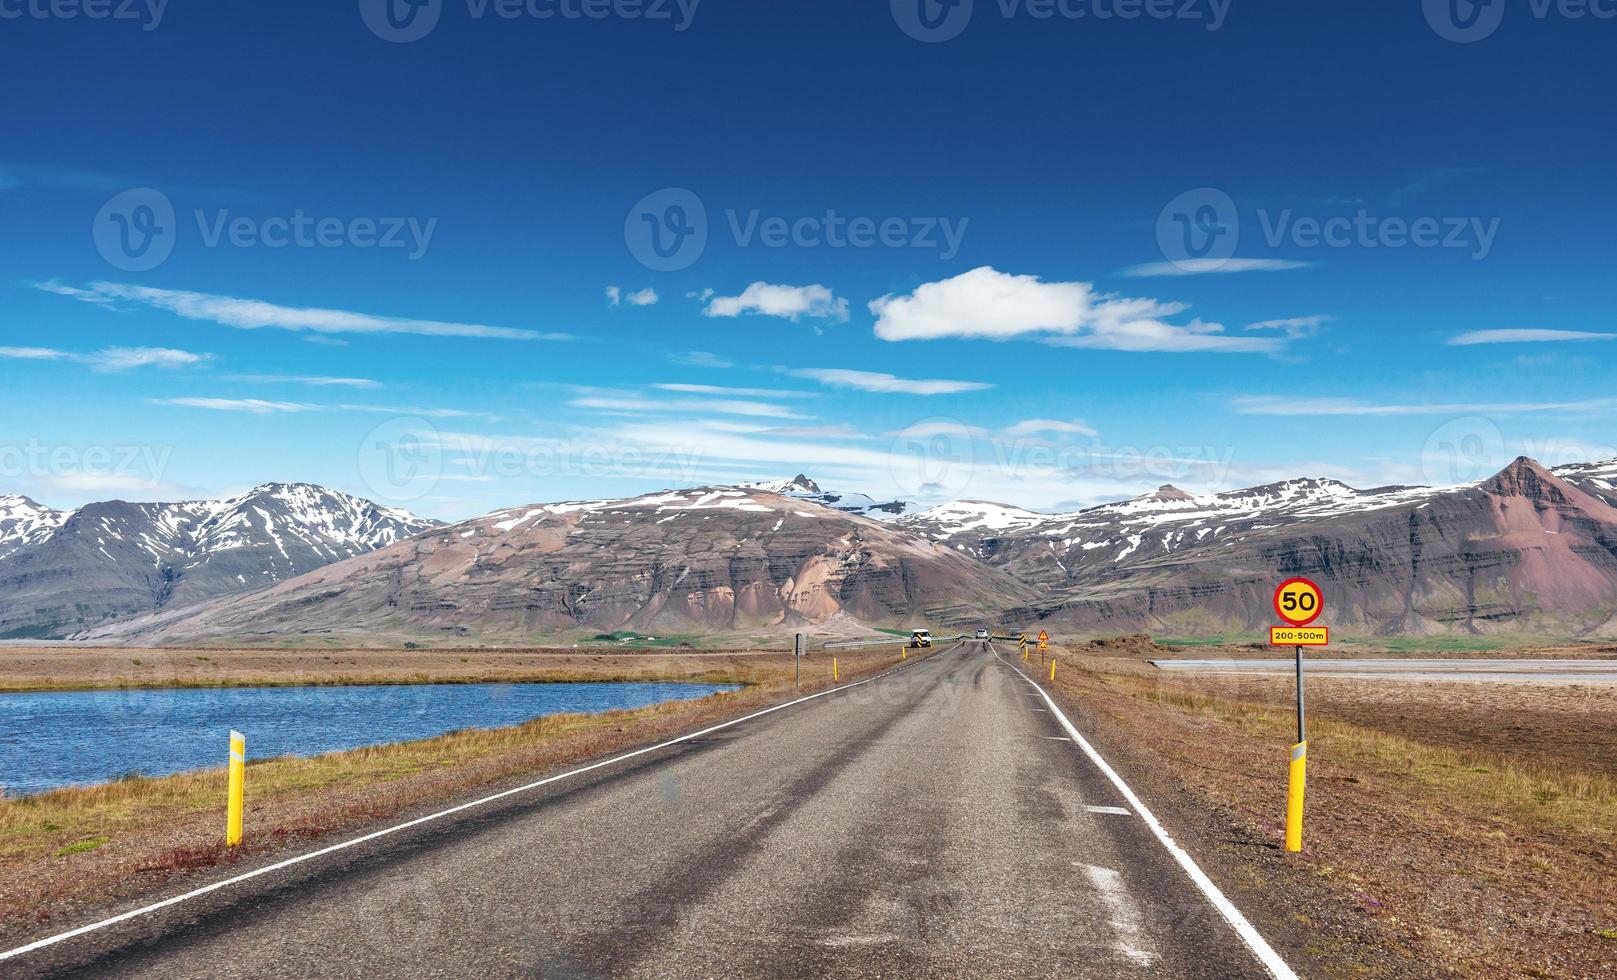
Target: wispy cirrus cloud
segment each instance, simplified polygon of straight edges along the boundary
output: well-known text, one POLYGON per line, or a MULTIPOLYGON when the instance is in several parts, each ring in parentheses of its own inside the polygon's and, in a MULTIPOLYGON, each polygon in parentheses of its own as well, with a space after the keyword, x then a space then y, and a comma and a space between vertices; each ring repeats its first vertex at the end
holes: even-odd
POLYGON ((286 414, 320 410, 321 406, 301 403, 281 402, 257 399, 245 399, 202 397, 174 397, 148 400, 153 404, 166 406, 192 408, 215 411, 236 412, 259 415, 286 414))
POLYGON ((1047 282, 1034 275, 1011 275, 985 265, 949 279, 924 284, 907 296, 883 296, 869 305, 878 318, 874 331, 879 338, 892 341, 955 338, 1001 340, 1028 338, 1056 346, 1141 352, 1219 352, 1272 353, 1284 348, 1286 339, 1274 337, 1231 336, 1219 324, 1193 320, 1187 323, 1168 322, 1188 310, 1188 304, 1100 293, 1088 282, 1047 282))
POLYGON ((1249 331, 1277 331, 1289 339, 1300 339, 1315 336, 1324 329, 1324 325, 1335 319, 1327 315, 1314 315, 1310 316, 1275 319, 1249 324, 1245 329, 1249 331))
POLYGON ((845 321, 850 317, 847 299, 837 297, 829 288, 819 284, 800 286, 770 284, 760 281, 751 284, 738 296, 709 296, 703 314, 709 317, 737 317, 745 314, 778 317, 796 321, 800 318, 845 321))
POLYGON ((670 360, 674 363, 684 366, 715 369, 728 369, 734 367, 734 363, 710 352, 702 351, 689 351, 670 355, 670 360))
POLYGON ((777 404, 740 399, 684 398, 656 399, 634 392, 586 394, 568 401, 569 406, 601 412, 636 415, 645 414, 680 413, 694 415, 730 415, 763 418, 790 419, 811 418, 777 404))
POLYGON ((1542 413, 1600 413, 1617 411, 1617 397, 1555 402, 1479 402, 1423 404, 1376 403, 1344 398, 1292 398, 1277 396, 1254 396, 1234 399, 1232 406, 1238 414, 1272 416, 1332 416, 1365 417, 1453 415, 1508 415, 1542 413))
POLYGON ((331 405, 246 398, 198 397, 149 398, 151 404, 225 412, 233 412, 260 415, 292 414, 314 412, 337 412, 375 414, 403 417, 437 418, 441 419, 474 418, 499 421, 500 416, 485 412, 446 408, 352 404, 331 405))
POLYGON ((1179 277, 1212 274, 1232 274, 1248 272, 1285 271, 1307 268, 1315 263, 1301 261, 1272 259, 1238 258, 1210 259, 1188 259, 1175 262, 1154 262, 1130 266, 1120 271, 1122 275, 1134 278, 1179 277))
POLYGON ((1043 419, 1031 419, 1018 422, 1004 429, 1006 435, 1017 437, 1048 434, 1059 435, 1075 435, 1093 437, 1099 435, 1095 429, 1081 422, 1043 419))
POLYGON ((384 387, 382 383, 367 378, 287 375, 263 375, 239 374, 226 376, 223 380, 240 383, 291 384, 315 387, 346 387, 358 389, 378 389, 384 387))
POLYGON ((730 387, 685 383, 660 383, 650 386, 656 389, 676 393, 710 395, 749 398, 774 398, 791 399, 817 397, 817 393, 765 388, 730 387))
POLYGON ((126 347, 112 347, 89 353, 79 353, 39 347, 0 347, 0 358, 11 359, 70 362, 85 365, 96 371, 107 373, 114 373, 145 367, 172 369, 200 364, 210 359, 211 355, 166 348, 126 347))
POLYGON ((1617 333, 1553 329, 1491 329, 1466 332, 1449 338, 1444 342, 1450 346, 1463 346, 1526 343, 1586 342, 1610 341, 1617 340, 1617 333))
POLYGON ((879 393, 898 393, 929 396, 988 390, 994 388, 992 384, 971 381, 906 379, 887 373, 848 369, 807 368, 803 369, 787 369, 784 373, 791 376, 814 380, 831 387, 851 389, 879 393))
POLYGON ((478 324, 391 317, 325 308, 283 306, 267 301, 195 292, 96 281, 82 287, 52 281, 34 284, 37 289, 96 305, 118 307, 137 305, 166 311, 186 319, 213 323, 239 329, 278 329, 319 334, 405 334, 446 337, 467 337, 535 341, 558 341, 574 339, 568 334, 478 324))

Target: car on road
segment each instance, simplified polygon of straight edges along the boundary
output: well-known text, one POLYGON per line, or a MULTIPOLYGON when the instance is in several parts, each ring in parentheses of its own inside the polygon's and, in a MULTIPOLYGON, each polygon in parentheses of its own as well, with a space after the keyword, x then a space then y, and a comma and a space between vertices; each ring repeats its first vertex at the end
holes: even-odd
POLYGON ((908 645, 912 649, 930 648, 933 642, 929 629, 916 629, 912 630, 910 640, 908 645))
POLYGON ((979 640, 988 640, 990 636, 989 630, 982 628, 978 628, 975 634, 975 638, 979 640))

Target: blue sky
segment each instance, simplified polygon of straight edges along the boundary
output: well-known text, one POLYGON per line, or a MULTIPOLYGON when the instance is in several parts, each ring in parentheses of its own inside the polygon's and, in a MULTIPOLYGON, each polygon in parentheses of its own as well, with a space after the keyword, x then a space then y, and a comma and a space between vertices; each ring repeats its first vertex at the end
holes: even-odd
POLYGON ((1168 482, 1205 492, 1303 475, 1364 485, 1471 480, 1525 452, 1553 463, 1613 455, 1613 111, 1617 2, 1302 6, 1238 1, 1024 0, 733 3, 648 0, 428 0, 415 12, 397 0, 282 4, 128 2, 109 15, 3 0, 5 139, 0 145, 0 423, 0 489, 54 504, 221 495, 272 480, 310 480, 445 518, 541 500, 623 495, 673 485, 811 474, 846 489, 940 499, 962 495, 1058 509, 1125 497, 1168 482))

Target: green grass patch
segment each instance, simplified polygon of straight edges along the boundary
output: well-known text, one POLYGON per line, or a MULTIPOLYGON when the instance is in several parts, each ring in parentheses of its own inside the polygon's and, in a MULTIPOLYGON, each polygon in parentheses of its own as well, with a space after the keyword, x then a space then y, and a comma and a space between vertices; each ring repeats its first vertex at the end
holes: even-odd
POLYGON ((110 838, 103 836, 97 836, 61 848, 55 852, 55 857, 62 857, 94 851, 109 842, 110 838))

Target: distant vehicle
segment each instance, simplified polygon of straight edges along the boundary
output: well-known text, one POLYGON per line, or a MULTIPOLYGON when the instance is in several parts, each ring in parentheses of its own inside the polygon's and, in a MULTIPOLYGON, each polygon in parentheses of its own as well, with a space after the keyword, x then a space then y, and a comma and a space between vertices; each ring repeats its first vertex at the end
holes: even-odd
POLYGON ((929 629, 918 629, 912 630, 909 644, 909 648, 915 649, 928 648, 932 647, 932 638, 929 629))
POLYGON ((988 630, 984 628, 977 628, 975 635, 976 639, 982 640, 986 640, 990 638, 990 634, 988 630))

